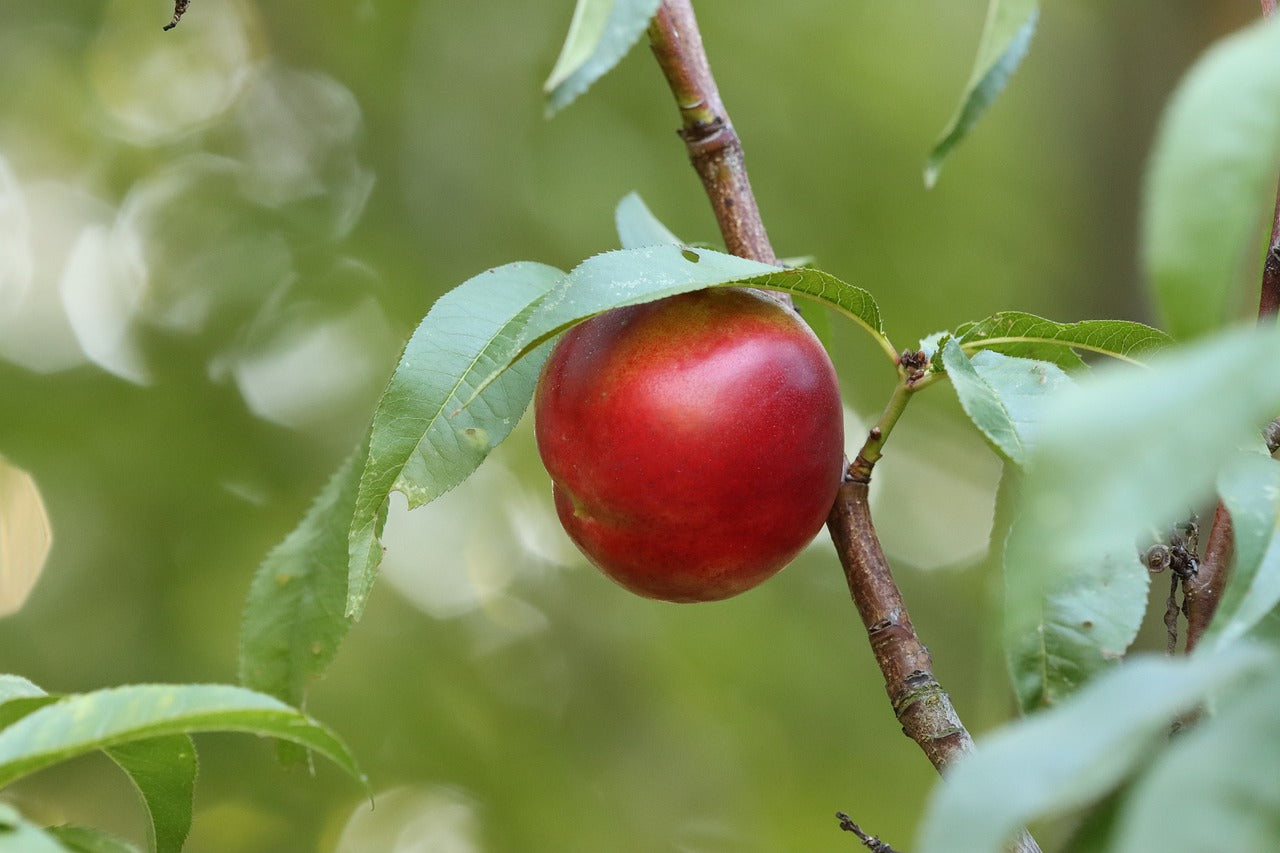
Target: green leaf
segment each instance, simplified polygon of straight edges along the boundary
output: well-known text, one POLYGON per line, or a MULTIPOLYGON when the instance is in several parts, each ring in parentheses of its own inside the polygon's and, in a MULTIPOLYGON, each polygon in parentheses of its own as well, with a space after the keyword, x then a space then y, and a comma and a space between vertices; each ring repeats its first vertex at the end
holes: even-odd
POLYGON ((1280 363, 1280 330, 1247 328, 1198 343, 1175 348, 1152 359, 1150 370, 1114 364, 1097 370, 1052 399, 1046 406, 1038 447, 1029 459, 1019 541, 1027 544, 1006 554, 1007 601, 1011 637, 1022 637, 1040 622, 1045 592, 1107 554, 1137 553, 1151 530, 1165 529, 1212 495, 1219 471, 1238 452, 1233 448, 1256 440, 1258 426, 1280 409, 1280 372, 1258 367, 1280 363))
POLYGON ((472 278, 439 299, 411 337, 379 403, 372 422, 368 454, 360 480, 349 530, 346 615, 359 618, 374 581, 382 553, 378 540, 389 493, 394 489, 406 494, 410 508, 423 505, 461 483, 513 429, 529 404, 545 354, 515 363, 522 351, 524 325, 565 274, 549 265, 521 262, 493 269, 472 278))
POLYGON ((1028 50, 1038 18, 1038 7, 1035 0, 989 0, 988 11, 975 62, 961 102, 930 154, 925 171, 925 185, 930 188, 935 185, 946 156, 965 136, 1000 93, 1028 50))
POLYGON ((1251 630, 1280 605, 1280 462, 1259 454, 1240 454, 1219 478, 1219 493, 1230 514, 1234 533, 1234 566, 1230 582, 1224 591, 1206 638, 1220 646, 1233 642, 1251 630))
POLYGON ((0 853, 65 853, 76 848, 63 845, 52 835, 24 818, 14 807, 7 803, 0 802, 0 853))
POLYGON ((1036 714, 1001 729, 979 742, 978 750, 960 760, 932 793, 916 847, 922 853, 1000 853, 1006 840, 1031 820, 1065 814, 1098 800, 1144 762, 1149 754, 1166 739, 1170 722, 1214 691, 1275 663, 1274 656, 1258 648, 1239 645, 1218 654, 1190 659, 1133 659, 1099 679, 1053 711, 1036 714))
POLYGON ((954 338, 948 338, 942 347, 943 364, 967 415, 1001 455, 1022 467, 1035 444, 1046 398, 1072 381, 1055 364, 1031 359, 1010 357, 991 351, 981 351, 970 361, 954 338))
POLYGON ((1192 731, 1176 739, 1135 787, 1122 812, 1112 847, 1112 853, 1201 853, 1205 851, 1280 851, 1280 725, 1280 679, 1273 675, 1230 699, 1216 716, 1201 720, 1192 731))
POLYGON ((106 752, 130 778, 141 797, 148 816, 148 848, 156 853, 180 853, 191 827, 194 790, 198 767, 195 745, 187 734, 173 734, 128 742, 108 748, 106 752))
POLYGON ((57 839, 65 849, 74 853, 138 853, 138 848, 132 844, 95 828, 73 825, 52 826, 45 830, 47 834, 57 839))
POLYGON ((1043 541, 1019 518, 1011 526, 1005 547, 1005 577, 1009 600, 1022 604, 1033 597, 1039 607, 1022 607, 1007 614, 1005 644, 1010 673, 1020 710, 1026 712, 1058 704, 1104 670, 1118 663, 1137 635, 1146 613, 1151 579, 1134 548, 1100 551, 1065 568, 1038 588, 1030 587, 1034 580, 1020 577, 1021 567, 1042 557, 1043 541))
POLYGON ((347 599, 348 531, 354 512, 364 452, 352 454, 333 475, 296 528, 265 557, 252 582, 241 626, 239 677, 244 686, 272 695, 300 708, 310 679, 321 674, 331 661, 351 622, 344 614, 347 599))
POLYGON ((618 204, 615 210, 615 223, 621 245, 624 249, 640 248, 646 246, 668 244, 681 245, 682 241, 662 224, 653 214, 638 194, 633 192, 625 196, 618 204))
POLYGON ((1260 277, 1260 258, 1253 256, 1264 215, 1274 208, 1277 164, 1280 160, 1280 19, 1258 23, 1215 44, 1195 65, 1178 86, 1163 117, 1152 154, 1143 197, 1142 255, 1164 325, 1178 338, 1201 335, 1230 321, 1243 287, 1242 272, 1252 288, 1260 277))
POLYGON ((31 697, 38 697, 46 695, 45 691, 26 678, 11 674, 0 674, 0 705, 12 699, 31 697))
POLYGON ((229 685, 135 685, 67 696, 22 718, 0 732, 0 787, 46 767, 89 752, 147 739, 203 731, 241 731, 292 741, 319 752, 356 778, 364 779, 347 747, 328 729, 273 697, 229 685))
MULTIPOLYGON (((778 290, 813 298, 831 306, 864 327, 896 364, 896 353, 884 333, 878 306, 870 293, 813 268, 784 269, 706 249, 664 245, 602 253, 590 258, 571 271, 536 309, 521 334, 520 352, 526 352, 552 338, 578 322, 608 310, 714 286, 734 285, 778 290)), ((479 387, 483 388, 506 369, 500 366, 479 387)))
POLYGON ((660 0, 578 0, 566 39, 556 63, 543 88, 548 98, 548 114, 553 113, 568 105, 617 64, 645 32, 660 4, 660 0))
POLYGON ((1025 312, 1001 312, 980 321, 966 324, 954 332, 966 353, 988 348, 1007 355, 1052 361, 1067 370, 1084 364, 1074 351, 1079 350, 1103 354, 1122 361, 1141 363, 1136 356, 1147 354, 1172 343, 1172 339, 1161 331, 1135 322, 1115 320, 1091 320, 1072 323, 1059 323, 1025 312))

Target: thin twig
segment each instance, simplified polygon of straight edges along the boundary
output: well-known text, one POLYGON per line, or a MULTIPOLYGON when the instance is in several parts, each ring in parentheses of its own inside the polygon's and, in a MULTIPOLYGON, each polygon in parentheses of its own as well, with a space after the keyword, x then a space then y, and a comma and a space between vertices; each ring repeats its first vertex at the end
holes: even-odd
POLYGON ((838 811, 835 815, 839 822, 840 828, 855 835, 863 845, 874 853, 899 853, 895 848, 873 835, 867 833, 844 812, 838 811))
MULTIPOLYGON (((905 733, 914 739, 939 771, 972 749, 972 740, 932 672, 930 654, 916 634, 873 527, 866 501, 870 472, 884 439, 908 398, 909 387, 892 399, 878 434, 872 434, 860 455, 861 467, 841 485, 827 524, 843 566, 853 600, 864 622, 893 707, 905 733)), ((732 254, 768 263, 777 263, 748 178, 741 143, 725 110, 709 66, 690 0, 664 0, 648 30, 653 52, 676 99, 682 118, 681 134, 711 203, 726 246, 732 254)), ((1022 853, 1040 853, 1035 843, 1024 831, 1011 849, 1022 853)), ((905 386, 913 374, 906 364, 901 366, 905 386)))
POLYGON ((1166 603, 1166 608, 1164 618, 1164 624, 1166 628, 1166 655, 1171 656, 1176 654, 1177 646, 1179 605, 1177 599, 1177 595, 1180 583, 1180 579, 1176 573, 1170 572, 1170 588, 1166 603))
POLYGON ((187 10, 190 0, 175 0, 173 17, 169 23, 163 27, 164 32, 171 30, 176 27, 187 10))

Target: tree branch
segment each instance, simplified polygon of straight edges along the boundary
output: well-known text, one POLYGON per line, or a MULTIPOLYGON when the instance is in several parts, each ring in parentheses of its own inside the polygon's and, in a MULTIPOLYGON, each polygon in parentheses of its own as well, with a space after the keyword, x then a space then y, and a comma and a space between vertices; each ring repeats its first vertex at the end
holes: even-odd
MULTIPOLYGON (((869 476, 885 438, 908 400, 915 374, 904 362, 902 383, 842 484, 827 523, 844 569, 851 595, 865 625, 895 713, 905 730, 939 771, 972 748, 972 739, 933 674, 929 652, 917 636, 872 524, 867 503, 869 476)), ((724 107, 709 66, 690 0, 664 0, 649 28, 651 47, 676 99, 684 123, 680 132, 708 195, 726 245, 731 254, 777 264, 747 175, 741 144, 724 107)), ((1024 832, 1012 849, 1026 853, 1039 853, 1035 842, 1024 832)))
POLYGON ((679 134, 685 142, 693 165, 700 177, 711 203, 727 249, 731 254, 776 265, 777 259, 769 240, 748 178, 741 144, 722 102, 708 62, 690 0, 667 0, 659 8, 649 28, 651 48, 676 99, 684 123, 679 134))

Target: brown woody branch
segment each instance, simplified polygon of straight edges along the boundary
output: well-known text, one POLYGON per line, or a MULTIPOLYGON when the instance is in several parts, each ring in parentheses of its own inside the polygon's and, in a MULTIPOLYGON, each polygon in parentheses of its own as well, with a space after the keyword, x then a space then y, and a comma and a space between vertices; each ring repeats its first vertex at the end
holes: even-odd
POLYGON ((190 0, 175 0, 173 17, 169 23, 163 27, 163 30, 168 31, 176 27, 187 10, 190 0))
MULTIPOLYGON (((1220 501, 1216 508, 1214 518, 1198 573, 1184 583, 1184 608, 1187 618, 1187 632, 1186 651, 1190 654, 1208 628, 1229 578, 1234 545, 1230 515, 1220 501)), ((1278 187, 1270 240, 1263 267, 1258 316, 1260 323, 1274 322, 1280 310, 1280 187, 1278 187)), ((1277 6, 1276 0, 1261 0, 1262 14, 1269 19, 1275 14, 1277 6)))
MULTIPOLYGON (((940 772, 972 748, 972 740, 947 696, 933 675, 930 654, 916 633, 873 526, 866 500, 871 467, 879 456, 879 435, 874 430, 860 458, 865 464, 845 477, 827 523, 845 572, 852 598, 866 627, 875 659, 880 667, 893 708, 903 728, 940 772)), ((707 192, 729 252, 766 263, 777 263, 748 178, 741 144, 724 107, 713 78, 689 0, 664 0, 649 28, 651 47, 676 99, 684 123, 680 133, 707 192)), ((1040 849, 1024 832, 1011 849, 1028 853, 1040 849)), ((896 396, 889 406, 896 418, 905 402, 896 396)))

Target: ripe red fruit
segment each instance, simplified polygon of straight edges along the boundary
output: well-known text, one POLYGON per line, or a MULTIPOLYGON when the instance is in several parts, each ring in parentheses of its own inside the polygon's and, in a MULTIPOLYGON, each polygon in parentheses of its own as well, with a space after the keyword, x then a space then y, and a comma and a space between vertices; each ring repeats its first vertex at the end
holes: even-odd
POLYGON ((536 437, 541 458, 553 481, 556 510, 568 535, 592 562, 621 585, 643 596, 679 602, 718 600, 748 590, 782 569, 815 535, 825 521, 840 482, 843 454, 842 410, 834 367, 815 335, 794 313, 758 292, 720 287, 610 311, 572 328, 556 346, 542 372, 535 396, 536 437))

